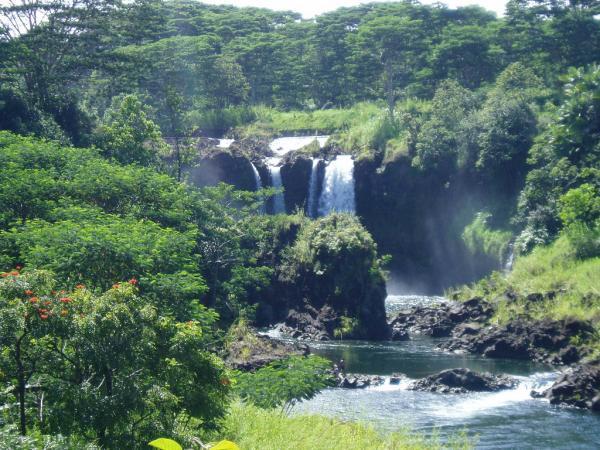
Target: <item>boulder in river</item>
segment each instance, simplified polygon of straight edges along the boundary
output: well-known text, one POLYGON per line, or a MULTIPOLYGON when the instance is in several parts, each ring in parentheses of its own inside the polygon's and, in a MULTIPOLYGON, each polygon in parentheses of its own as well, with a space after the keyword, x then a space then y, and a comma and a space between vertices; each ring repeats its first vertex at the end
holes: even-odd
POLYGON ((445 393, 487 392, 489 392, 512 388, 518 384, 516 380, 506 376, 494 375, 487 373, 479 373, 463 368, 445 370, 439 373, 426 377, 415 382, 408 388, 412 390, 445 393))
POLYGON ((492 305, 477 297, 464 302, 448 302, 433 306, 416 306, 398 313, 390 322, 393 340, 405 340, 410 333, 421 334, 436 337, 445 337, 450 336, 457 326, 465 323, 482 322, 488 319, 493 313, 492 305))
MULTIPOLYGON (((541 394, 549 400, 551 404, 558 404, 590 409, 594 411, 600 412, 600 360, 584 364, 582 364, 570 369, 558 378, 551 387, 541 394)), ((532 393, 534 397, 540 394, 532 393)))
POLYGON ((466 325, 458 327, 454 330, 452 339, 440 345, 440 349, 448 351, 476 353, 492 358, 500 358, 532 360, 554 364, 571 364, 580 360, 583 355, 582 351, 570 343, 574 337, 584 338, 594 331, 589 322, 573 319, 565 319, 558 321, 547 320, 535 321, 516 319, 502 326, 476 327, 466 325))
POLYGON ((307 356, 310 352, 308 346, 300 343, 292 343, 270 338, 259 334, 255 330, 250 328, 242 333, 239 333, 232 342, 228 344, 225 360, 228 366, 234 369, 248 371, 254 371, 275 361, 286 358, 290 356, 307 356))
POLYGON ((346 374, 344 375, 340 374, 337 379, 337 387, 341 388, 350 389, 363 389, 372 386, 376 386, 381 385, 385 382, 384 378, 380 376, 353 374, 346 374))

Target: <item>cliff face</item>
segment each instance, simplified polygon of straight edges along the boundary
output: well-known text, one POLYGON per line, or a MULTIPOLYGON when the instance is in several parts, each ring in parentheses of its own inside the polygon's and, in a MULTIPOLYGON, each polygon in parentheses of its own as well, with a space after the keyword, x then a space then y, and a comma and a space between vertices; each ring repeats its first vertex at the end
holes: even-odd
POLYGON ((444 183, 434 176, 424 174, 413 167, 408 159, 400 159, 381 167, 376 160, 358 160, 355 169, 357 213, 378 244, 381 253, 391 255, 393 259, 390 268, 392 273, 391 288, 397 283, 399 289, 432 293, 438 293, 450 286, 476 279, 498 267, 497 261, 479 259, 475 261, 466 248, 461 237, 462 232, 482 203, 476 187, 464 180, 444 183))
POLYGON ((200 158, 197 164, 188 169, 189 181, 194 185, 199 187, 215 185, 222 182, 236 186, 238 189, 252 191, 256 190, 256 181, 250 160, 243 156, 235 155, 228 151, 215 151, 210 154, 200 158))
POLYGON ((294 212, 296 208, 304 209, 308 199, 309 182, 312 169, 312 160, 308 157, 299 155, 294 157, 290 157, 285 160, 281 168, 281 172, 282 182, 285 189, 285 203, 287 212, 290 213, 294 212))

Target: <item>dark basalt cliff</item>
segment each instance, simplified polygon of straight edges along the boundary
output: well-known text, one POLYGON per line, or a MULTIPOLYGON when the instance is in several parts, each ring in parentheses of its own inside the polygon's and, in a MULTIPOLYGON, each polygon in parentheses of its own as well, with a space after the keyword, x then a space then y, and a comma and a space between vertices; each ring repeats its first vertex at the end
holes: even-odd
POLYGON ((284 161, 281 168, 282 183, 285 189, 285 204, 287 212, 293 212, 297 208, 304 209, 308 201, 309 187, 309 182, 312 169, 312 159, 306 156, 299 155, 295 156, 289 156, 284 161))
POLYGON ((198 187, 212 186, 222 182, 233 185, 238 189, 252 191, 256 190, 256 181, 250 160, 243 156, 234 154, 226 150, 215 150, 209 154, 200 158, 198 162, 188 169, 189 182, 198 187))
POLYGON ((438 293, 449 286, 474 280, 500 267, 497 260, 483 257, 473 258, 462 241, 461 234, 464 228, 471 220, 481 201, 476 189, 466 181, 444 183, 434 176, 422 172, 412 166, 409 158, 402 158, 384 165, 373 159, 356 160, 355 172, 357 215, 372 234, 382 253, 392 255, 391 274, 400 274, 398 282, 413 291, 438 293))

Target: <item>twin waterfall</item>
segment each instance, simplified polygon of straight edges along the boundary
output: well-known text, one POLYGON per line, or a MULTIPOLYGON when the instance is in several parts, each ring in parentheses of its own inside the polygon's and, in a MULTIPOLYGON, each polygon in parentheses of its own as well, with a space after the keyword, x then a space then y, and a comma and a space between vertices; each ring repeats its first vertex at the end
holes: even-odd
MULTIPOLYGON (((306 212, 308 216, 314 218, 327 215, 336 212, 342 212, 355 213, 355 205, 354 161, 350 155, 339 155, 329 162, 319 158, 313 158, 311 174, 309 179, 306 212), (324 173, 320 171, 324 168, 324 173)), ((282 157, 286 154, 310 144, 316 140, 322 149, 327 141, 329 136, 310 136, 308 137, 298 137, 280 138, 273 141, 269 147, 278 157, 266 159, 271 176, 272 186, 276 188, 282 187, 280 168, 282 157)), ((273 214, 286 213, 285 207, 284 193, 280 193, 274 199, 273 214)))
MULTIPOLYGON (((355 213, 355 197, 354 162, 351 155, 339 155, 330 161, 320 158, 312 158, 312 169, 307 188, 306 214, 310 217, 315 218, 337 212, 355 213)), ((282 159, 287 153, 298 150, 310 144, 316 140, 321 148, 323 148, 329 136, 309 136, 307 137, 287 137, 275 139, 269 146, 275 156, 264 159, 270 175, 270 186, 280 191, 272 198, 271 214, 286 214, 285 194, 281 173, 282 159)), ((261 189, 263 185, 259 172, 254 164, 252 165, 257 190, 261 189)), ((228 148, 234 140, 228 139, 221 139, 218 146, 222 148, 228 148)))

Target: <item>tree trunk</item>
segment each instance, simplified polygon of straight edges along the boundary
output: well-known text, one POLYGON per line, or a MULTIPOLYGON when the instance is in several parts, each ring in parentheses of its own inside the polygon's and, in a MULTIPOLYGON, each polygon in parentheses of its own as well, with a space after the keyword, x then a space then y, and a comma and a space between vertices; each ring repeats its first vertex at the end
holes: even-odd
POLYGON ((17 366, 17 372, 18 386, 17 393, 19 405, 19 426, 21 435, 25 437, 27 430, 25 404, 26 382, 25 373, 21 357, 21 341, 23 337, 22 335, 16 342, 15 353, 15 358, 17 366))

